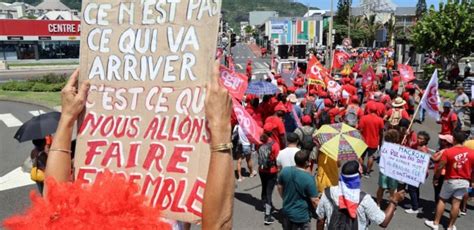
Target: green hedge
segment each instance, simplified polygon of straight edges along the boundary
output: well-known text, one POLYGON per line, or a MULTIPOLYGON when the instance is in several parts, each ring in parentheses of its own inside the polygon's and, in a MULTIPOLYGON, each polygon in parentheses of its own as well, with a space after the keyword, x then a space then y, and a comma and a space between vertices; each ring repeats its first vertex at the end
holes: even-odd
POLYGON ((56 92, 60 91, 65 85, 67 80, 66 76, 60 75, 49 74, 40 78, 23 81, 12 81, 0 84, 0 89, 6 91, 22 91, 43 92, 56 92))

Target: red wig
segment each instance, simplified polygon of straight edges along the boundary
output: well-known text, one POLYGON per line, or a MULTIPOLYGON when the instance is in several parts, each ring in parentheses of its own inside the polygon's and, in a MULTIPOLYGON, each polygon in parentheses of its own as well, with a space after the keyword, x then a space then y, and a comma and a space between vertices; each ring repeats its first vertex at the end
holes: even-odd
POLYGON ((72 183, 57 183, 52 177, 46 180, 48 195, 44 198, 32 191, 30 195, 32 204, 25 214, 11 217, 5 220, 3 224, 5 228, 14 230, 21 229, 154 229, 171 229, 170 225, 164 222, 160 218, 160 212, 158 208, 153 208, 146 205, 146 197, 138 193, 139 189, 138 185, 126 182, 124 178, 106 171, 103 175, 98 177, 94 184, 90 185, 86 185, 79 181, 72 183))

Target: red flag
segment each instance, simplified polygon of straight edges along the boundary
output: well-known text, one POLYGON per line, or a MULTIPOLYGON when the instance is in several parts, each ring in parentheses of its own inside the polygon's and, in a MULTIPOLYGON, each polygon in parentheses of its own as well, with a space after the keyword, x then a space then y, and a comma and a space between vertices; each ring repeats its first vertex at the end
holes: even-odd
POLYGON ((372 67, 373 66, 369 66, 364 73, 362 73, 363 78, 362 79, 362 86, 367 87, 372 85, 374 80, 376 76, 374 71, 372 67))
POLYGON ((232 71, 224 66, 220 65, 220 72, 221 76, 219 80, 220 80, 221 85, 225 87, 233 97, 239 100, 242 100, 248 85, 248 77, 243 74, 232 71))
POLYGON ((335 69, 341 69, 348 60, 349 60, 350 56, 349 54, 343 51, 337 50, 334 53, 333 64, 332 68, 335 69))
POLYGON ((240 126, 243 130, 249 140, 250 141, 255 144, 261 144, 260 139, 261 134, 262 136, 263 130, 246 110, 234 97, 233 99, 233 110, 237 118, 238 122, 240 126))
POLYGON ((400 76, 403 82, 407 83, 416 79, 414 72, 411 66, 403 64, 398 64, 399 72, 400 72, 400 76))
POLYGON ((331 78, 329 73, 327 70, 319 61, 315 56, 313 56, 308 64, 307 72, 306 73, 307 77, 310 81, 311 82, 315 82, 312 84, 318 84, 325 85, 325 82, 326 84, 328 77, 329 79, 331 78))
POLYGON ((353 72, 359 72, 361 69, 361 67, 363 63, 362 59, 359 59, 355 64, 352 69, 353 72))

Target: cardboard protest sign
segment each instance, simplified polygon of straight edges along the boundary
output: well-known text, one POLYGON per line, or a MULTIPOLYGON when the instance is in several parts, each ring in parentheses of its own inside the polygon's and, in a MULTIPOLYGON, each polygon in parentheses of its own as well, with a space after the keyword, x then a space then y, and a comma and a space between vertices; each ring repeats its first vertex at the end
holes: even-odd
POLYGON ((147 195, 150 204, 163 209, 163 215, 168 218, 191 222, 200 221, 202 212, 201 208, 210 157, 208 132, 204 114, 205 84, 211 76, 216 53, 218 26, 221 4, 220 0, 198 0, 164 1, 153 0, 137 1, 125 1, 85 0, 82 7, 80 77, 81 81, 90 79, 91 85, 84 117, 78 136, 77 152, 75 162, 76 178, 90 183, 106 169, 119 173, 140 186, 140 193, 147 195))
POLYGON ((380 162, 380 171, 385 175, 400 181, 414 186, 419 187, 420 183, 425 183, 426 173, 428 169, 428 165, 430 160, 430 155, 410 148, 395 144, 385 142, 382 146, 380 151, 381 155, 380 162))

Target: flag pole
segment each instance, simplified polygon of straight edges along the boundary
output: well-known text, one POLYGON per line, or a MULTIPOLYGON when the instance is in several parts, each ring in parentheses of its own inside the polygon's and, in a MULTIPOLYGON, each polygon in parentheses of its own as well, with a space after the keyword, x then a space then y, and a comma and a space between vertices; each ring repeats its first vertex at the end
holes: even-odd
MULTIPOLYGON (((420 100, 420 102, 417 107, 414 113, 412 118, 411 119, 409 126, 407 130, 407 132, 411 129, 412 126, 422 104, 422 103, 427 95, 426 90, 425 88, 425 92, 420 100)), ((403 141, 401 142, 402 144, 402 146, 405 142, 408 134, 406 133, 404 135, 403 141)), ((432 77, 433 79, 434 74, 434 72, 427 86, 428 87, 429 87, 432 77)), ((434 71, 437 72, 437 70, 434 71)))

